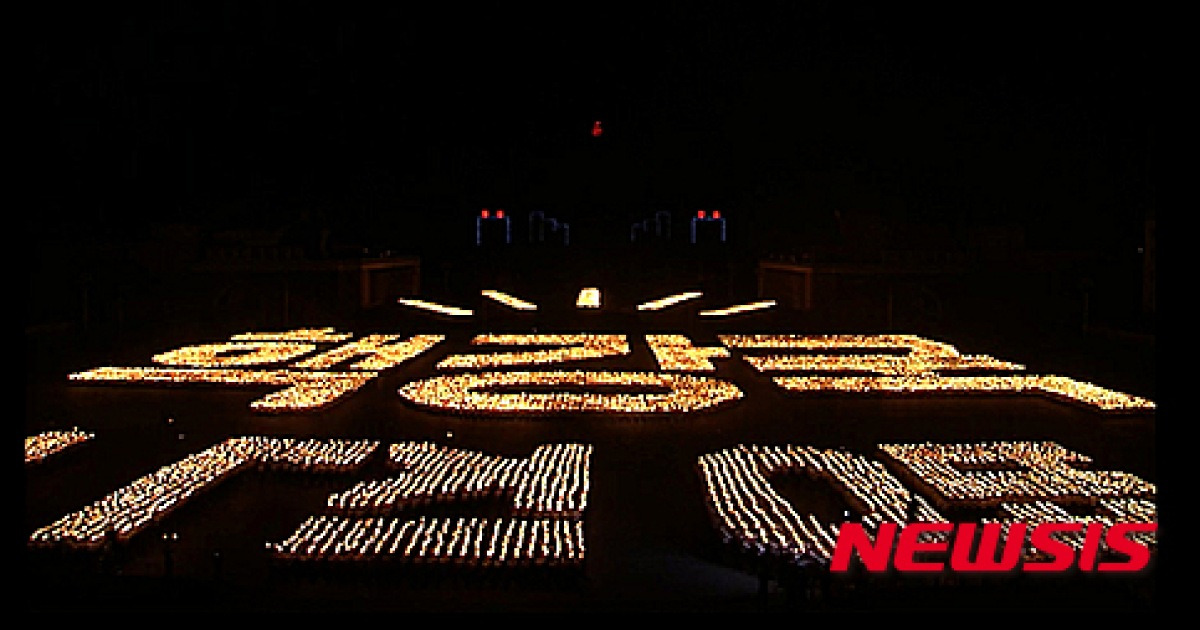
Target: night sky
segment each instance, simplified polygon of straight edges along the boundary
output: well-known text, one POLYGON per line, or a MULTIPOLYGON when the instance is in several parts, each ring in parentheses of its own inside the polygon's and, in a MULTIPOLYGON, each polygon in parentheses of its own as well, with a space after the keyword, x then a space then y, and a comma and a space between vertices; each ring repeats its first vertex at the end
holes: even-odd
POLYGON ((46 178, 40 209, 26 223, 34 245, 141 238, 155 225, 273 229, 309 220, 331 227, 340 242, 408 250, 468 240, 471 217, 482 207, 505 207, 519 215, 535 209, 573 221, 595 241, 627 235, 630 222, 662 210, 721 208, 737 219, 738 235, 763 250, 824 238, 841 222, 862 221, 954 232, 981 226, 1020 226, 1031 248, 1132 247, 1153 207, 1156 60, 1150 14, 1090 5, 1048 8, 1041 3, 855 8, 824 2, 680 2, 513 7, 511 3, 384 3, 353 9, 341 3, 229 2, 70 5, 51 9, 33 51, 34 103, 45 119, 35 165, 46 178), (602 120, 604 136, 591 137, 592 121, 602 120))

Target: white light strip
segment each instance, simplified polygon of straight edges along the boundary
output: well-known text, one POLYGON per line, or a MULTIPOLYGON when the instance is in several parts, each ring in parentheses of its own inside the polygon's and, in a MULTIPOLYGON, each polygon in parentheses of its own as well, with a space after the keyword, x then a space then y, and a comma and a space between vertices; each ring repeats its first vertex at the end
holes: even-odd
POLYGON ((696 298, 701 297, 703 293, 696 291, 675 294, 658 299, 646 302, 637 306, 637 310, 641 311, 646 310, 657 311, 674 305, 684 301, 696 298))
POLYGON ((441 314, 455 316, 469 316, 473 315, 473 311, 456 307, 439 304, 417 299, 412 299, 400 298, 396 301, 401 304, 418 308, 441 314))
POLYGON ((698 312, 700 316, 724 316, 736 314, 769 308, 776 305, 775 299, 726 307, 721 309, 706 310, 698 312))
POLYGON ((576 305, 580 308, 600 308, 601 294, 599 288, 582 288, 578 296, 576 305))
POLYGON ((537 305, 497 290, 486 289, 481 291, 482 295, 492 299, 505 305, 518 310, 537 310, 537 305))

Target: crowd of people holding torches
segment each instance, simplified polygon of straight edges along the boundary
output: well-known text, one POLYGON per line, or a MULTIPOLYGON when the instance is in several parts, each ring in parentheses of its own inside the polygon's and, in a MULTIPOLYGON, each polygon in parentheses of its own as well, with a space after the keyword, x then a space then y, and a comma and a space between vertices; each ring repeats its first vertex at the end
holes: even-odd
POLYGON ((1044 498, 1096 504, 1100 499, 1122 497, 1154 497, 1156 486, 1132 474, 1116 471, 1095 471, 1086 469, 1092 459, 1072 452, 1055 442, 1021 442, 999 441, 973 444, 935 444, 929 443, 880 445, 881 455, 895 461, 905 481, 919 487, 927 487, 940 505, 991 507, 1007 502, 1044 498))
MULTIPOLYGON (((512 371, 508 372, 470 372, 434 377, 410 383, 400 389, 400 396, 411 402, 445 411, 475 414, 606 412, 639 414, 684 412, 704 409, 742 396, 741 390, 729 382, 665 374, 603 371, 557 371, 535 372, 512 371), (588 386, 670 388, 670 393, 597 393, 561 391, 521 392, 492 392, 487 390, 517 386, 549 388, 559 386, 579 388, 588 386)), ((547 349, 493 353, 451 355, 438 364, 439 369, 475 369, 538 364, 549 364, 629 354, 629 345, 625 335, 563 334, 481 334, 473 338, 472 345, 555 346, 547 349)), ((695 349, 691 355, 681 354, 679 358, 690 366, 711 356, 723 356, 714 349, 695 349)), ((687 342, 685 337, 663 336, 663 347, 687 342)))
POLYGON ((246 369, 251 367, 285 363, 314 351, 316 341, 345 341, 350 334, 336 334, 328 329, 304 329, 279 333, 245 333, 234 336, 235 341, 193 345, 154 355, 152 360, 168 367, 103 367, 72 374, 68 377, 75 381, 113 381, 179 384, 200 383, 283 386, 285 388, 252 401, 250 407, 257 411, 272 413, 303 411, 321 408, 360 388, 378 375, 379 371, 393 367, 426 351, 445 339, 445 335, 416 335, 399 342, 399 335, 370 335, 297 362, 286 368, 262 369, 246 369), (330 368, 361 356, 344 371, 316 371, 330 368))
POLYGON ((279 543, 266 543, 266 549, 278 559, 285 561, 392 561, 422 564, 428 563, 453 564, 477 567, 546 566, 551 567, 580 566, 585 558, 583 520, 568 518, 537 518, 419 517, 411 519, 395 517, 347 517, 336 515, 311 516, 287 539, 279 543))
POLYGON ((528 346, 553 346, 545 349, 536 350, 450 355, 438 363, 438 369, 481 369, 511 366, 553 364, 629 354, 630 348, 626 335, 568 334, 480 334, 472 338, 471 345, 528 346))
POLYGON ((397 341, 402 336, 389 334, 373 334, 338 346, 328 351, 295 363, 291 367, 307 370, 322 370, 331 368, 356 357, 364 358, 349 365, 351 370, 368 370, 381 371, 398 365, 425 352, 445 339, 445 335, 414 335, 402 341, 397 341))
MULTIPOLYGON (((769 555, 797 563, 811 559, 825 564, 831 557, 838 531, 838 523, 821 523, 814 514, 800 515, 769 483, 771 476, 803 470, 813 477, 828 479, 858 513, 866 531, 875 532, 883 522, 950 523, 920 495, 910 490, 880 462, 842 451, 790 446, 741 446, 701 456, 697 464, 707 492, 706 506, 723 539, 761 556, 769 555)), ((911 473, 901 475, 908 483, 932 489, 940 504, 952 509, 996 507, 996 518, 984 518, 982 522, 1037 524, 1047 522, 1100 523, 1108 527, 1118 522, 1149 523, 1157 521, 1154 486, 1132 475, 1077 470, 1092 460, 1053 443, 1001 442, 984 444, 948 445, 880 445, 911 473), (1076 516, 1056 501, 1075 499, 1095 508, 1095 516, 1076 516), (1033 472, 1006 470, 1016 463, 1033 472)), ((1055 535, 1078 550, 1084 545, 1084 532, 1055 535)), ((1156 541, 1155 532, 1137 532, 1130 535, 1154 548, 1156 541)), ((950 533, 924 532, 922 541, 948 540, 950 533)), ((1035 557, 1036 549, 1026 545, 1025 558, 1035 557)))
POLYGON ((231 438, 139 478, 89 505, 33 532, 29 538, 31 545, 97 548, 104 544, 108 536, 125 541, 166 517, 189 499, 214 487, 232 475, 256 464, 264 468, 289 468, 320 471, 353 469, 361 465, 376 447, 379 442, 344 440, 299 440, 287 438, 239 437, 231 438))
POLYGON ((293 381, 286 370, 250 370, 233 368, 213 369, 182 368, 132 367, 100 367, 80 372, 70 374, 69 379, 75 381, 110 381, 147 382, 173 384, 219 383, 245 385, 288 385, 293 381))
POLYGON ((540 445, 529 458, 510 458, 445 447, 426 441, 390 445, 388 461, 398 476, 387 480, 359 483, 347 491, 331 495, 326 504, 340 514, 311 516, 287 540, 266 546, 280 560, 327 560, 431 562, 491 566, 529 565, 576 566, 584 560, 582 518, 590 488, 589 477, 591 446, 576 444, 540 445), (512 496, 512 517, 491 518, 467 517, 433 517, 407 518, 385 516, 402 508, 486 496, 497 497, 512 496))
POLYGON ((728 334, 718 335, 718 339, 729 348, 753 349, 833 350, 864 349, 885 350, 905 353, 910 356, 952 358, 960 356, 959 352, 953 345, 913 335, 897 334, 880 334, 874 335, 852 334, 812 335, 786 334, 728 334))
MULTIPOLYGON (((1006 502, 999 505, 999 518, 985 519, 985 522, 1012 523, 1025 523, 1030 529, 1041 523, 1061 523, 1074 522, 1084 524, 1099 523, 1109 528, 1116 523, 1157 523, 1157 507, 1154 501, 1143 499, 1101 499, 1097 504, 1097 513, 1092 516, 1080 516, 1071 513, 1060 504, 1050 501, 1006 502)), ((1085 547, 1086 530, 1076 532, 1060 532, 1055 534, 1055 538, 1067 544, 1077 551, 1085 547)), ((1157 546, 1157 534, 1153 532, 1134 532, 1129 534, 1130 538, 1143 544, 1152 549, 1157 546)), ((1039 555, 1032 547, 1026 547, 1026 557, 1035 557, 1039 555)), ((1107 551, 1107 542, 1102 539, 1099 547, 1107 551)))
MULTIPOLYGON (((473 338, 472 345, 545 346, 556 346, 551 349, 494 353, 451 355, 438 364, 439 369, 477 369, 509 366, 553 364, 629 354, 630 348, 626 335, 564 334, 541 334, 531 335, 509 334, 482 334, 473 338)), ((687 337, 677 334, 649 334, 646 339, 661 369, 668 371, 715 371, 709 358, 728 358, 729 352, 724 347, 695 348, 687 337)))
POLYGON ((152 361, 159 364, 180 367, 203 367, 208 368, 241 367, 272 364, 281 364, 314 351, 318 347, 312 343, 289 341, 232 341, 226 342, 191 345, 161 353, 152 356, 152 361))
POLYGON ((206 368, 102 367, 69 375, 71 381, 144 382, 173 384, 202 384, 262 385, 281 386, 285 388, 268 394, 252 402, 249 407, 257 411, 276 413, 314 410, 331 404, 347 394, 358 389, 377 376, 378 372, 308 372, 284 370, 257 370, 234 368, 210 369, 206 368))
POLYGON ((452 448, 429 442, 407 442, 389 446, 388 465, 397 473, 388 479, 361 482, 347 490, 330 496, 327 502, 329 508, 351 514, 366 514, 465 498, 513 495, 513 508, 516 514, 531 515, 580 516, 585 508, 590 487, 588 471, 592 447, 578 444, 540 445, 528 458, 511 458, 452 448))
MULTIPOLYGON (((788 391, 902 394, 947 392, 962 393, 1037 392, 1111 413, 1155 409, 1154 402, 1066 377, 1019 374, 945 375, 944 371, 1019 371, 1025 366, 982 355, 962 355, 951 345, 910 335, 718 335, 728 348, 805 350, 812 351, 871 349, 876 353, 747 355, 745 361, 761 372, 844 372, 846 376, 788 375, 773 377, 774 383, 788 391)), ((394 344, 399 335, 372 335, 293 364, 296 369, 247 369, 243 366, 284 363, 315 350, 314 342, 346 339, 330 329, 306 329, 286 332, 236 335, 234 341, 190 346, 155 355, 153 360, 170 368, 99 368, 69 375, 72 380, 172 383, 215 383, 286 386, 250 403, 253 410, 274 413, 318 409, 365 385, 381 371, 417 356, 445 339, 444 335, 418 335, 394 344), (304 371, 317 368, 326 369, 360 355, 365 357, 341 372, 304 371)), ((598 372, 539 372, 438 377, 411 383, 400 394, 416 403, 448 410, 487 413, 601 411, 632 413, 682 412, 704 408, 741 395, 734 385, 717 381, 677 381, 690 386, 686 393, 675 390, 672 395, 604 396, 562 393, 490 394, 480 390, 515 385, 593 385, 663 386, 653 374, 598 372)), ((626 335, 572 334, 481 334, 472 339, 472 345, 551 346, 537 349, 450 355, 438 363, 438 368, 472 370, 527 365, 546 365, 630 354, 626 335)), ((646 335, 661 370, 691 372, 716 370, 710 359, 730 356, 723 348, 695 348, 683 335, 646 335)))
POLYGON ((1021 374, 944 376, 940 371, 1022 371, 1026 366, 996 359, 986 355, 962 355, 951 345, 911 335, 786 335, 718 335, 719 339, 728 347, 746 349, 783 349, 812 351, 873 349, 881 352, 862 354, 807 354, 747 355, 744 360, 761 372, 854 372, 853 376, 778 376, 773 379, 778 386, 795 392, 898 393, 905 394, 943 392, 972 393, 1017 392, 1032 391, 1110 412, 1155 409, 1153 401, 1061 376, 1045 376, 1021 374))
POLYGON ((263 437, 248 437, 240 439, 249 442, 258 454, 256 459, 259 466, 264 469, 285 470, 303 470, 309 472, 339 472, 359 468, 373 454, 380 444, 378 440, 358 440, 338 439, 300 440, 263 437))
POLYGON ((700 371, 711 372, 716 370, 716 366, 711 362, 711 358, 727 358, 731 355, 727 349, 720 347, 694 347, 689 339, 683 335, 673 334, 647 334, 646 341, 654 355, 660 370, 668 371, 700 371))
POLYGON ((894 393, 904 394, 945 392, 964 393, 1016 393, 1028 391, 1051 395, 1067 402, 1077 403, 1108 412, 1135 411, 1155 408, 1155 404, 1149 400, 1060 376, 1001 375, 997 376, 947 376, 923 374, 910 376, 885 376, 881 377, 861 376, 844 377, 782 376, 773 378, 775 383, 787 390, 797 392, 894 393))
POLYGON ((33 436, 26 436, 25 441, 25 453, 24 460, 25 464, 37 463, 72 446, 83 443, 95 437, 93 434, 75 427, 69 430, 63 431, 54 430, 43 432, 33 436))
MULTIPOLYGON (((814 560, 824 563, 832 557, 839 524, 821 522, 814 514, 800 515, 769 483, 771 476, 803 471, 811 476, 828 480, 861 515, 861 521, 868 530, 874 531, 883 522, 946 522, 945 518, 920 497, 913 494, 878 462, 845 451, 792 446, 770 447, 744 445, 699 457, 698 468, 705 485, 710 516, 726 542, 733 542, 760 555, 770 554, 795 562, 814 560)), ((930 533, 927 538, 938 537, 937 533, 930 533)))
MULTIPOLYGON (((389 465, 398 471, 391 493, 372 493, 367 483, 329 497, 329 507, 346 514, 311 516, 286 541, 267 547, 280 558, 360 559, 399 558, 416 562, 454 562, 478 565, 521 565, 574 566, 584 561, 582 518, 588 500, 591 446, 576 444, 540 445, 529 458, 508 458, 455 449, 424 442, 409 442, 389 446, 389 465), (378 515, 412 505, 482 496, 512 496, 512 518, 398 518, 378 515)), ((313 471, 338 471, 359 468, 380 444, 369 440, 298 440, 286 438, 234 437, 140 478, 84 508, 35 531, 30 537, 31 546, 100 548, 110 536, 124 542, 164 518, 189 499, 248 467, 313 471)))
POLYGON ((596 412, 635 414, 684 413, 707 409, 728 401, 739 399, 744 395, 736 385, 723 380, 678 374, 635 372, 575 371, 460 373, 433 377, 409 383, 399 389, 399 395, 410 402, 442 411, 469 415, 596 412), (535 391, 495 392, 491 389, 520 386, 547 388, 562 387, 585 388, 592 387, 659 388, 669 389, 667 393, 600 393, 568 391, 535 391))
MULTIPOLYGON (((770 477, 800 472, 831 482, 871 532, 884 522, 949 522, 910 487, 928 489, 938 507, 996 508, 999 521, 1043 522, 1073 520, 1152 522, 1157 519, 1154 484, 1127 473, 1087 470, 1091 460, 1051 442, 997 442, 976 444, 881 444, 882 455, 895 463, 899 478, 879 461, 845 451, 792 446, 740 446, 701 456, 696 463, 707 492, 706 507, 723 538, 759 555, 826 563, 833 554, 839 523, 823 523, 813 514, 800 514, 771 486, 770 477), (1097 506, 1097 517, 1077 517, 1045 497, 1097 506)), ((591 447, 577 444, 542 445, 526 458, 503 457, 423 442, 392 444, 388 451, 389 478, 360 482, 327 498, 328 513, 307 518, 284 542, 266 544, 273 556, 286 560, 379 560, 497 566, 523 565, 578 566, 584 558, 582 516, 587 503, 591 447), (436 502, 512 495, 511 517, 401 517, 393 512, 436 502)), ((719 335, 726 348, 839 352, 745 357, 760 372, 850 372, 849 376, 776 376, 774 382, 787 390, 896 393, 1037 391, 1104 410, 1154 409, 1150 401, 1065 377, 1013 374, 946 376, 937 372, 972 370, 1019 371, 1025 367, 983 355, 961 355, 952 345, 909 335, 719 335), (875 349, 875 354, 846 354, 847 349, 875 349)), ((398 391, 408 401, 447 412, 475 415, 598 412, 635 414, 680 413, 710 408, 744 395, 734 384, 718 379, 667 373, 560 370, 552 371, 466 371, 409 382, 398 391), (642 389, 644 393, 596 393, 588 388, 642 389)), ((249 466, 322 471, 356 469, 378 448, 378 441, 235 437, 144 476, 30 535, 31 545, 95 548, 111 536, 124 541, 164 518, 190 498, 249 466)), ((378 372, 305 372, 234 367, 287 362, 315 350, 315 342, 342 341, 349 337, 330 328, 239 335, 231 342, 191 346, 153 356, 155 363, 208 368, 100 368, 70 375, 71 379, 288 385, 252 403, 256 410, 284 411, 316 408, 362 386, 378 372)), ((471 370, 566 362, 630 354, 626 335, 497 335, 476 335, 472 345, 554 346, 541 349, 450 355, 437 368, 471 370)), ((364 354, 353 369, 385 369, 441 343, 443 335, 419 335, 397 345, 398 335, 374 335, 295 364, 301 368, 326 368, 364 354)), ((725 348, 697 348, 683 335, 646 335, 661 371, 715 371, 711 358, 730 356, 725 348)), ((26 437, 26 462, 37 461, 94 436, 78 430, 26 437)), ((1063 539, 1078 547, 1083 537, 1063 539)))
POLYGON ((926 376, 944 370, 1021 370, 1025 367, 1018 364, 1000 361, 988 356, 974 355, 947 357, 925 356, 855 355, 816 355, 789 354, 768 356, 746 356, 745 360, 759 372, 844 372, 867 373, 891 376, 926 376))

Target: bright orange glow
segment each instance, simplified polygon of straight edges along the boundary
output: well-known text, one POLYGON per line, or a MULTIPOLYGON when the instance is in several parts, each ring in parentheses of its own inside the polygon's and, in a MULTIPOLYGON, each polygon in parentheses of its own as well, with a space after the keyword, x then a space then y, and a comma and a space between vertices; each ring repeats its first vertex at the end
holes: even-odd
POLYGON ((679 414, 707 409, 742 398, 743 392, 733 383, 719 379, 681 374, 593 371, 554 371, 550 372, 500 372, 462 373, 433 377, 409 383, 399 389, 399 396, 412 403, 442 411, 465 413, 473 415, 510 414, 616 413, 631 414, 679 414), (585 390, 604 387, 647 388, 666 390, 666 393, 593 393, 585 390), (552 390, 504 392, 522 387, 552 390), (581 393, 570 391, 552 391, 558 388, 583 389, 581 393))
POLYGON ((328 369, 346 360, 360 356, 367 357, 351 365, 350 369, 381 370, 391 368, 424 352, 445 339, 445 335, 417 335, 400 342, 396 342, 400 335, 369 335, 360 339, 338 347, 300 362, 294 363, 293 367, 301 369, 328 369))
POLYGON ((1054 498, 1058 500, 1089 503, 1102 498, 1155 497, 1157 487, 1135 475, 1109 470, 1088 470, 1093 458, 1072 451, 1054 442, 1002 442, 968 444, 883 444, 878 447, 883 455, 897 464, 900 474, 916 486, 930 489, 938 507, 968 504, 976 507, 996 506, 1009 502, 1054 498))
POLYGON ((376 440, 302 440, 267 437, 232 438, 161 468, 140 478, 85 507, 33 532, 29 539, 31 546, 100 548, 109 534, 115 535, 119 540, 126 541, 153 524, 165 518, 195 495, 256 464, 261 467, 324 471, 349 470, 359 467, 379 444, 376 440))
POLYGON ((376 376, 378 372, 297 372, 285 370, 259 370, 183 368, 102 367, 69 375, 71 381, 144 382, 175 384, 208 383, 243 385, 263 385, 286 386, 283 390, 268 394, 252 402, 250 406, 254 411, 271 412, 286 412, 312 410, 325 406, 356 390, 376 376))
POLYGON ((582 522, 590 487, 589 472, 592 446, 581 444, 553 444, 538 446, 530 457, 514 458, 446 447, 428 442, 408 442, 390 445, 387 462, 393 473, 386 478, 360 482, 345 491, 331 494, 326 506, 339 514, 311 516, 283 542, 265 546, 276 557, 307 561, 368 561, 384 559, 412 562, 448 562, 478 566, 510 566, 514 565, 573 566, 583 562, 585 549, 582 522), (397 509, 484 496, 510 500, 513 518, 448 517, 394 518, 383 516, 397 509))
POLYGON ((472 345, 527 346, 559 346, 540 350, 450 355, 437 364, 439 369, 475 369, 508 366, 561 363, 630 354, 630 347, 625 335, 561 334, 481 334, 472 339, 472 345))
POLYGON ((539 518, 422 517, 417 519, 397 517, 346 517, 334 515, 310 516, 287 540, 277 544, 267 543, 267 550, 277 557, 305 561, 348 561, 363 562, 384 559, 418 563, 449 563, 474 567, 539 566, 544 567, 578 567, 584 562, 585 552, 583 519, 539 518))
POLYGON ((689 339, 683 335, 671 334, 661 334, 657 335, 646 335, 646 342, 650 347, 661 370, 668 371, 715 371, 716 367, 711 363, 710 358, 727 358, 731 355, 728 350, 722 347, 694 347, 689 339))
POLYGON ((1154 409, 1156 404, 1149 400, 1060 376, 1001 375, 993 376, 947 376, 925 373, 911 375, 867 377, 782 376, 773 379, 776 384, 790 391, 803 392, 823 391, 828 392, 866 393, 871 392, 908 394, 948 392, 961 393, 1007 393, 1038 392, 1057 398, 1090 406, 1106 412, 1127 412, 1154 409))
POLYGON ((882 349, 903 350, 914 356, 945 358, 955 358, 961 356, 959 351, 953 345, 913 335, 899 334, 855 334, 811 335, 785 334, 740 334, 717 336, 728 347, 746 349, 841 350, 854 349, 868 349, 878 351, 882 349))
POLYGON ((878 461, 845 451, 792 445, 780 446, 742 445, 699 457, 698 467, 706 488, 710 516, 726 540, 761 553, 765 551, 789 561, 797 561, 806 557, 826 561, 831 559, 838 533, 839 523, 823 522, 814 514, 797 511, 788 499, 777 492, 770 482, 772 477, 801 473, 811 478, 823 480, 863 513, 863 523, 873 528, 882 522, 904 523, 910 521, 910 505, 916 522, 948 522, 921 497, 909 491, 902 482, 878 461))
POLYGON ((94 438, 94 434, 82 431, 76 427, 69 431, 49 431, 25 438, 25 464, 39 462, 52 455, 72 446, 94 438))
POLYGON ((317 347, 311 343, 286 342, 252 341, 253 342, 229 342, 193 345, 158 354, 152 357, 153 362, 173 366, 208 367, 227 367, 261 365, 288 361, 313 351, 317 347))
POLYGON ((402 442, 388 447, 388 464, 393 473, 383 478, 360 482, 345 491, 331 494, 326 501, 328 509, 359 515, 430 504, 450 499, 478 497, 484 495, 506 497, 518 515, 534 517, 558 516, 581 517, 587 504, 587 470, 592 449, 589 445, 573 444, 540 445, 530 457, 514 458, 443 446, 429 442, 402 442))

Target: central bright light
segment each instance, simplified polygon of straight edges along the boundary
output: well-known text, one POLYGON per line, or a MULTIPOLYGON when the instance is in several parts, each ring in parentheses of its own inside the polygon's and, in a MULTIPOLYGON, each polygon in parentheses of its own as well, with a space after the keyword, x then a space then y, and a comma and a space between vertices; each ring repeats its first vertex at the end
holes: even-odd
POLYGON ((582 308, 600 308, 601 294, 599 288, 582 288, 577 299, 577 307, 582 308))

